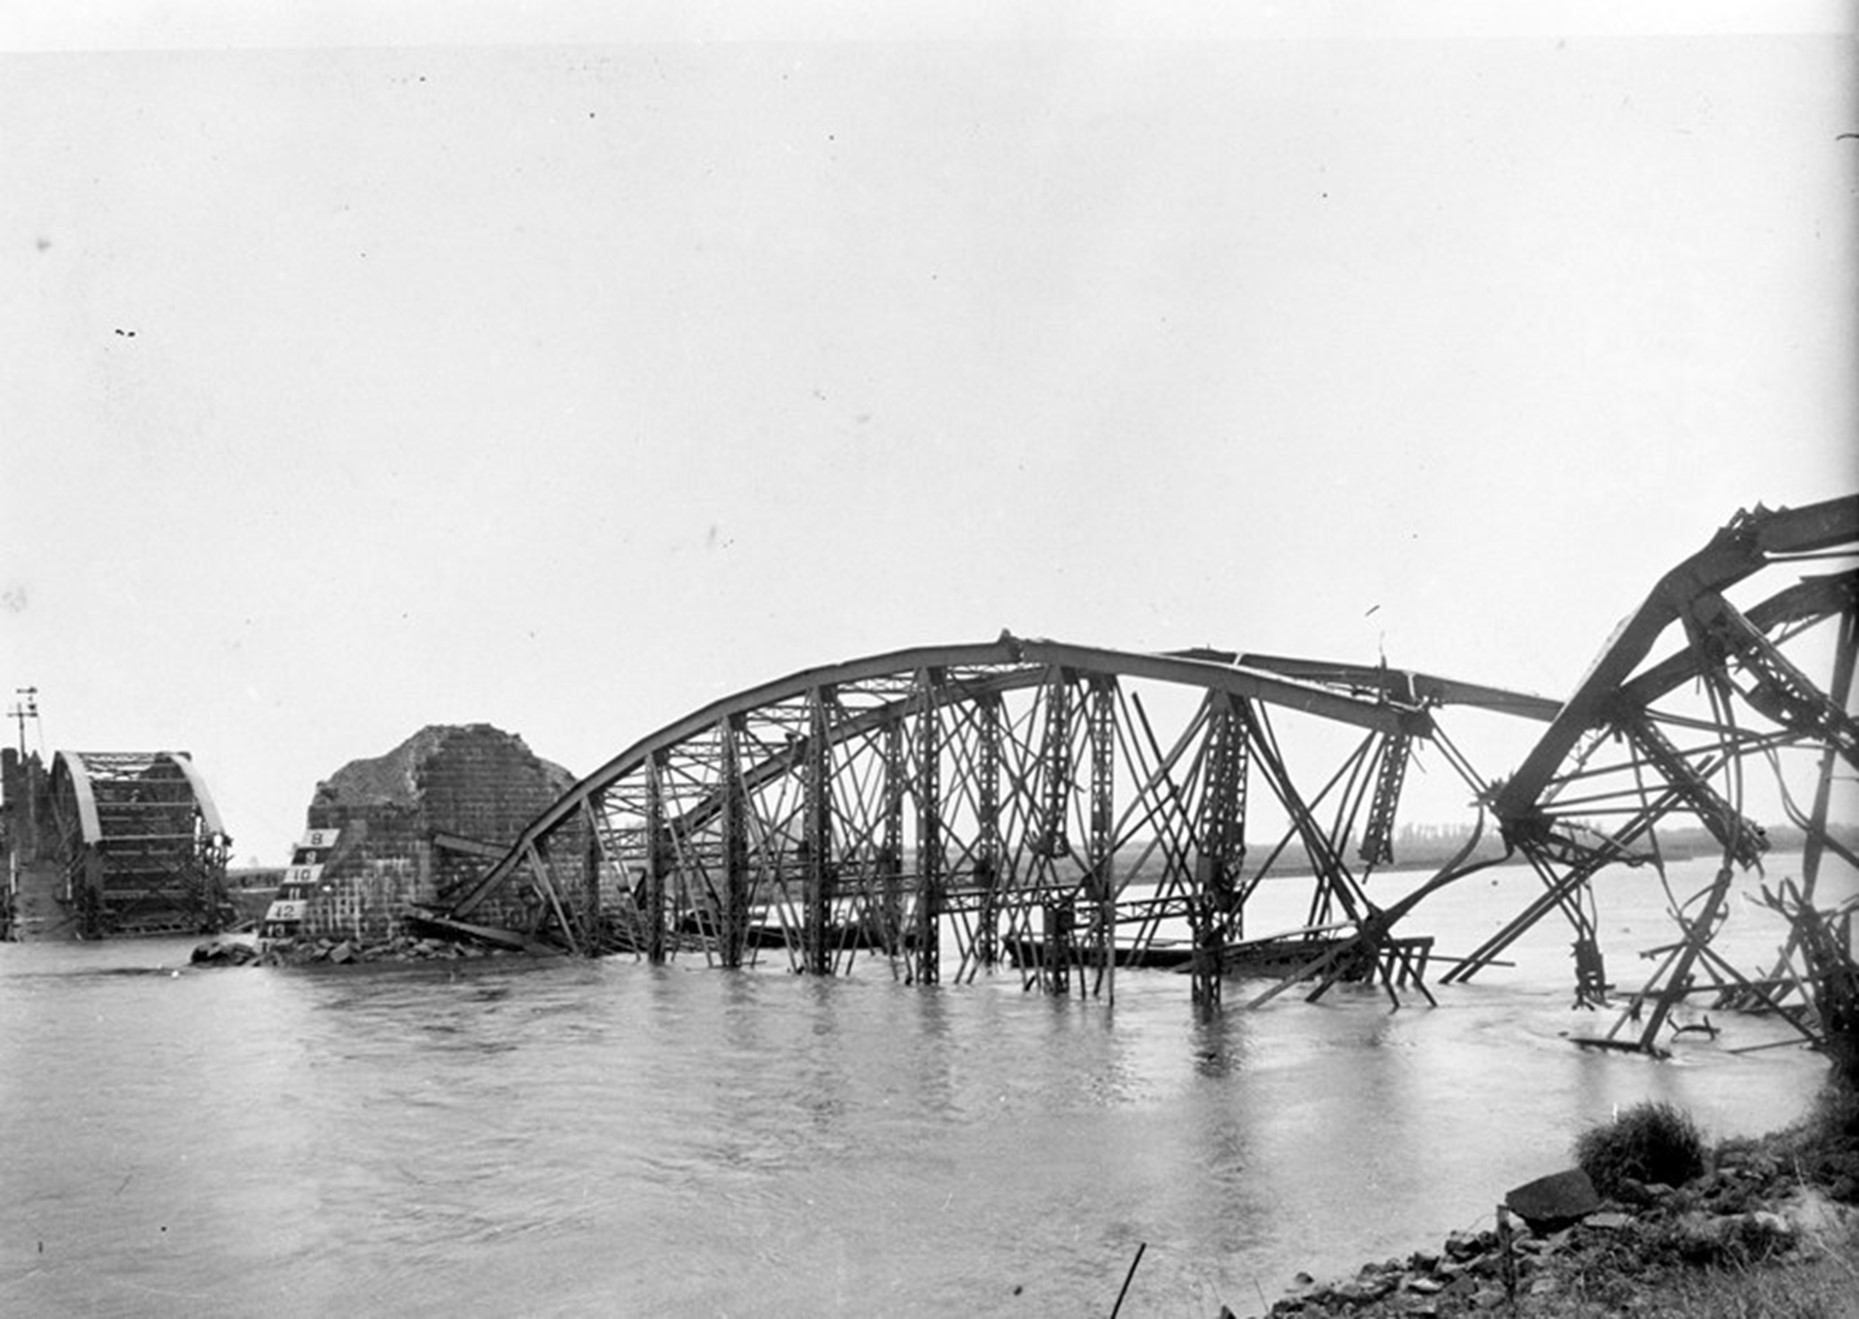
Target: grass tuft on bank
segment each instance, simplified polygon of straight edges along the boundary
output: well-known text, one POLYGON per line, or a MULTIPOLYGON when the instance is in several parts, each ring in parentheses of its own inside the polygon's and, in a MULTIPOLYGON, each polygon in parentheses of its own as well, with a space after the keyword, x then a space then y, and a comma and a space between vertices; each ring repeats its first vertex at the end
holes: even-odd
MULTIPOLYGON (((1629 1312, 1647 1319, 1852 1319, 1859 1314, 1859 1272, 1846 1260, 1825 1257, 1807 1262, 1736 1268, 1717 1268, 1673 1276, 1663 1289, 1639 1297, 1629 1312)), ((1590 1312, 1597 1316, 1618 1311, 1598 1308, 1590 1312)))
POLYGON ((1611 1121, 1580 1132, 1575 1145, 1576 1163, 1588 1176, 1599 1194, 1616 1195, 1628 1181, 1680 1186, 1704 1172, 1706 1149, 1702 1134, 1690 1116, 1670 1103, 1649 1101, 1632 1107, 1611 1121))

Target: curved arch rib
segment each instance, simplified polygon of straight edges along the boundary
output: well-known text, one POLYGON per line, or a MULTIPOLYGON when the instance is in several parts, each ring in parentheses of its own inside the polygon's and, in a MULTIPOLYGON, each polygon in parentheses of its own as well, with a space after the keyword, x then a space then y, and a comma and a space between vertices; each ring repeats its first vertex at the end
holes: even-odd
POLYGON ((87 845, 94 845, 102 839, 102 831, 94 788, 89 771, 81 754, 67 751, 59 751, 54 758, 53 775, 54 794, 57 794, 61 772, 69 783, 78 818, 81 839, 87 845))
MULTIPOLYGON (((531 848, 570 820, 615 782, 640 768, 649 756, 688 741, 730 719, 785 700, 803 699, 809 691, 925 671, 973 668, 1002 670, 962 689, 965 699, 1037 685, 1054 669, 1142 678, 1228 693, 1382 733, 1431 734, 1431 719, 1423 705, 1404 705, 1342 692, 1275 672, 1172 654, 1144 654, 1038 640, 1004 639, 991 643, 960 644, 903 650, 806 670, 724 697, 636 742, 582 779, 527 826, 503 858, 455 899, 450 914, 461 918, 471 913, 524 863, 531 848)), ((872 731, 901 710, 912 698, 906 697, 892 706, 871 709, 828 730, 836 742, 872 731)), ((794 763, 777 755, 749 770, 750 785, 791 770, 794 763)))

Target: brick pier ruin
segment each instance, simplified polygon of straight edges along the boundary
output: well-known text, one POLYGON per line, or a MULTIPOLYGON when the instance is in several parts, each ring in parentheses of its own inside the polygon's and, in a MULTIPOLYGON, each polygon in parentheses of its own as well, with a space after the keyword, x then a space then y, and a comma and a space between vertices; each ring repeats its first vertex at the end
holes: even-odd
MULTIPOLYGON (((352 761, 318 784, 306 814, 308 830, 334 845, 312 850, 315 880, 307 884, 297 936, 376 943, 397 935, 411 912, 447 903, 452 894, 502 856, 526 824, 574 784, 573 774, 535 755, 520 737, 481 722, 462 726, 428 725, 382 756, 352 761)), ((514 893, 486 919, 505 928, 524 929, 535 917, 523 893, 514 893)))

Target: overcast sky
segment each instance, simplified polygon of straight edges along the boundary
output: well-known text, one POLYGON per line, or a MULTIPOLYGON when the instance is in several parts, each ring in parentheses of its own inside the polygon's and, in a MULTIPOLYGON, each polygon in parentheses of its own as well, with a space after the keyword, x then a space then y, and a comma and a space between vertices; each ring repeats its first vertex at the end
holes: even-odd
POLYGON ((0 687, 38 686, 47 750, 192 749, 245 859, 283 864, 317 780, 434 722, 491 721, 578 773, 705 701, 801 667, 909 645, 1020 633, 1137 650, 1203 644, 1401 665, 1561 696, 1656 577, 1741 507, 1806 503, 1854 490, 1859 140, 1849 8, 1778 4, 1524 9, 1499 31, 1469 8, 1335 5, 1301 11, 942 6, 871 19, 828 6, 645 11, 621 26, 566 10, 516 23, 510 6, 332 7, 314 24, 273 7, 91 5, 0 24, 0 413, 0 687))

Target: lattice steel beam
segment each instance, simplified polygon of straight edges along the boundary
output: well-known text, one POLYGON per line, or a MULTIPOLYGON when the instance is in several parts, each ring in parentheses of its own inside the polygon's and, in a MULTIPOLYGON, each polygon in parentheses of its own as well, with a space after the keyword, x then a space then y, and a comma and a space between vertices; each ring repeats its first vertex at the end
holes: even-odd
POLYGON ((831 687, 815 687, 809 696, 810 720, 803 752, 804 822, 802 869, 803 873, 805 958, 804 969, 813 974, 828 975, 833 973, 832 918, 833 835, 831 809, 831 687))
POLYGON ((1205 756, 1205 778, 1196 830, 1194 920, 1193 998, 1206 1007, 1217 1007, 1222 1000, 1224 947, 1230 924, 1236 913, 1236 884, 1245 856, 1245 820, 1249 743, 1246 716, 1240 698, 1210 693, 1205 756))
POLYGON ((1093 905, 1092 951, 1098 962, 1094 991, 1114 1002, 1116 909, 1112 874, 1115 819, 1115 680, 1108 675, 1092 674, 1089 685, 1087 718, 1090 755, 1090 825, 1088 845, 1089 895, 1093 905))
POLYGON ((1392 862, 1394 858, 1392 844, 1396 815, 1410 755, 1411 741, 1405 733, 1384 738, 1369 816, 1358 852, 1359 858, 1371 867, 1392 862))
POLYGON ((1616 727, 1663 777, 1685 807, 1691 811, 1742 866, 1754 865, 1768 846, 1764 829, 1744 816, 1712 787, 1710 783, 1644 713, 1617 715, 1616 727))
POLYGON ((733 969, 744 965, 752 886, 747 823, 747 794, 739 762, 740 716, 730 715, 717 728, 721 778, 723 891, 718 946, 722 966, 733 969))
POLYGON ((942 744, 938 697, 943 675, 939 668, 926 668, 919 673, 921 701, 917 716, 916 775, 918 794, 917 890, 914 959, 915 980, 922 984, 936 984, 940 975, 940 923, 942 914, 944 847, 941 777, 942 744))

